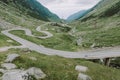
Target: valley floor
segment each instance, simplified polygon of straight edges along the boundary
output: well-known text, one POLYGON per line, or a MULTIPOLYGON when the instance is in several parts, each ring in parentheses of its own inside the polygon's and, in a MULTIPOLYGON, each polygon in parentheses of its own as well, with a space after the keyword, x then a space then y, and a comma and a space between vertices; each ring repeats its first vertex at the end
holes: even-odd
MULTIPOLYGON (((29 29, 19 28, 13 28, 13 29, 2 31, 3 34, 18 42, 24 46, 26 46, 26 48, 29 48, 31 50, 37 51, 37 52, 46 54, 47 55, 57 55, 68 58, 77 58, 92 59, 100 59, 114 57, 120 57, 120 47, 109 49, 105 49, 107 50, 102 49, 98 51, 93 51, 95 50, 91 51, 87 52, 88 51, 78 52, 72 52, 64 51, 56 50, 48 48, 43 47, 43 45, 40 46, 36 44, 26 40, 10 33, 9 32, 9 31, 16 30, 24 30, 27 36, 31 36, 34 37, 32 38, 37 37, 41 39, 45 39, 53 36, 46 37, 46 36, 44 37, 40 37, 32 35, 30 30, 29 29)), ((46 34, 48 36, 50 33, 48 35, 46 34)))
MULTIPOLYGON (((83 65, 89 67, 89 71, 85 73, 91 76, 93 80, 97 80, 99 77, 99 80, 113 80, 113 77, 115 80, 119 80, 119 73, 120 73, 118 69, 109 68, 104 66, 105 65, 96 64, 85 60, 79 59, 67 59, 69 58, 67 57, 71 58, 75 57, 74 55, 76 55, 76 57, 77 58, 81 58, 83 56, 82 58, 89 58, 88 57, 93 59, 93 58, 97 57, 98 54, 101 54, 101 57, 105 56, 105 55, 101 53, 104 53, 104 51, 106 55, 106 53, 118 53, 117 57, 118 56, 120 51, 119 47, 111 48, 107 49, 107 48, 103 50, 104 49, 89 51, 88 50, 86 55, 83 51, 84 54, 80 54, 79 51, 77 54, 74 52, 63 51, 55 50, 47 48, 45 50, 45 47, 37 45, 19 37, 14 35, 10 33, 7 32, 10 30, 6 30, 1 32, 3 33, 9 37, 10 37, 14 40, 23 44, 23 45, 31 50, 34 50, 34 48, 36 52, 27 50, 27 51, 23 49, 9 49, 8 51, 0 52, 0 62, 2 62, 3 61, 5 56, 9 53, 17 53, 23 56, 18 60, 14 62, 19 68, 26 68, 33 67, 33 64, 36 67, 42 68, 48 76, 43 80, 75 80, 76 80, 78 74, 74 69, 76 65, 83 65), (56 56, 49 56, 43 55, 41 54, 46 53, 48 55, 61 55, 68 58, 65 58, 64 58, 56 56), (35 61, 31 60, 28 58, 31 56, 35 57, 39 60, 35 61), (113 75, 110 77, 108 76, 113 75), (92 55, 95 54, 95 56, 92 55), (80 57, 79 57, 78 55, 80 55, 80 57), (107 73, 110 72, 109 74, 107 73), (65 73, 64 75, 62 74, 65 73), (50 51, 52 50, 52 52, 50 51), (39 55, 38 53, 39 51, 39 55), (58 63, 59 61, 59 65, 58 63), (104 71, 104 75, 103 73, 104 71), (11 37, 12 36, 14 37, 11 37), (31 45, 32 44, 34 45, 31 45), (36 46, 38 47, 35 47, 36 46), (90 53, 92 54, 89 54, 90 53), (106 74, 108 75, 105 75, 106 74)), ((14 48, 16 47, 11 47, 14 48)), ((114 54, 110 54, 112 55, 114 54)))

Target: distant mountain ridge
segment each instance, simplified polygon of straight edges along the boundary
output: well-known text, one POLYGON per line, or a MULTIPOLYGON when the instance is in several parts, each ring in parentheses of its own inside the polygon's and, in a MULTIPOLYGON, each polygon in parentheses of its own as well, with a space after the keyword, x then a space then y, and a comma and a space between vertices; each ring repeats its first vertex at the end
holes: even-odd
POLYGON ((22 11, 24 12, 22 13, 25 13, 31 16, 42 20, 49 21, 54 21, 59 22, 60 20, 60 18, 55 14, 49 11, 49 10, 36 0, 1 0, 4 2, 8 4, 12 4, 16 7, 22 11))
POLYGON ((103 2, 105 0, 103 0, 101 1, 93 7, 87 10, 82 10, 78 12, 73 14, 66 19, 67 22, 69 22, 80 19, 86 15, 90 12, 94 10, 97 6, 103 2))
POLYGON ((120 14, 120 0, 101 0, 97 5, 93 7, 91 11, 81 18, 79 18, 83 21, 91 18, 99 17, 98 18, 106 17, 110 17, 116 14, 120 14))
POLYGON ((72 22, 70 21, 76 20, 83 16, 86 12, 88 10, 82 10, 78 12, 73 14, 66 19, 67 22, 72 22))

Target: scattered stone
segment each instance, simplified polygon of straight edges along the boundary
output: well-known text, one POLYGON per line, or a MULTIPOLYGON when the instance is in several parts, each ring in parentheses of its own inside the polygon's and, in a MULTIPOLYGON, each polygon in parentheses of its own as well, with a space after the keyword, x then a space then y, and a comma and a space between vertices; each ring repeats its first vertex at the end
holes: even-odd
POLYGON ((0 67, 6 68, 8 70, 17 68, 18 67, 14 64, 10 63, 4 63, 0 65, 2 66, 0 67))
POLYGON ((104 64, 104 59, 100 59, 100 63, 103 64, 104 64))
POLYGON ((30 57, 30 59, 36 61, 38 59, 34 57, 30 57))
POLYGON ((28 78, 30 77, 29 76, 25 71, 19 70, 11 70, 3 74, 2 79, 3 80, 32 80, 28 78))
POLYGON ((4 69, 0 69, 1 74, 2 73, 5 73, 5 70, 4 69))
POLYGON ((7 42, 12 43, 14 41, 10 40, 7 40, 7 42))
POLYGON ((80 46, 82 42, 82 38, 80 38, 76 41, 78 46, 80 46))
POLYGON ((89 47, 94 48, 95 48, 96 44, 94 43, 89 47))
POLYGON ((75 67, 75 71, 76 70, 79 72, 86 72, 88 69, 89 68, 84 66, 78 65, 75 67))
POLYGON ((27 54, 31 52, 32 51, 27 48, 23 48, 22 50, 21 48, 22 52, 25 52, 27 54))
POLYGON ((10 54, 6 57, 8 58, 4 61, 7 62, 12 62, 21 55, 15 54, 10 54))
POLYGON ((87 75, 80 73, 79 72, 78 79, 76 80, 92 80, 91 77, 90 77, 87 75))
POLYGON ((27 70, 26 71, 29 75, 34 76, 37 80, 42 79, 46 77, 46 75, 42 70, 38 68, 33 67, 31 68, 30 68, 27 70))

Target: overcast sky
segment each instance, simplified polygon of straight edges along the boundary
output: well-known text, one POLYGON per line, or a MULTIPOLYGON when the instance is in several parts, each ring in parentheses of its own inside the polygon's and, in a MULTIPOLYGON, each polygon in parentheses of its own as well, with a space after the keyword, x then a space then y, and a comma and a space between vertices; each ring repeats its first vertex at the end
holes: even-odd
POLYGON ((100 1, 101 0, 37 0, 46 7, 52 12, 56 14, 61 18, 64 18, 65 19, 72 14, 73 14, 81 10, 85 10, 91 8, 92 7, 100 1))

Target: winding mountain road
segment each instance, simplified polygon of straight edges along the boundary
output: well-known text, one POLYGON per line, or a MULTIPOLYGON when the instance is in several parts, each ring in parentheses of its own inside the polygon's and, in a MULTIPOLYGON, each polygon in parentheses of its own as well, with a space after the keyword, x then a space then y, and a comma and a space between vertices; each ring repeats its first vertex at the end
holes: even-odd
POLYGON ((48 36, 44 36, 42 37, 38 36, 36 37, 44 39, 49 38, 53 36, 54 35, 49 32, 45 31, 43 31, 41 30, 41 26, 38 26, 36 29, 36 31, 46 34, 48 36))
MULTIPOLYGON (((22 43, 22 47, 25 47, 31 49, 29 50, 33 50, 39 53, 47 55, 56 55, 61 56, 67 58, 77 58, 92 59, 101 59, 111 57, 120 57, 120 47, 116 47, 103 49, 97 50, 91 50, 87 51, 75 52, 64 51, 52 49, 41 46, 43 45, 38 45, 34 43, 29 41, 17 36, 10 33, 9 32, 9 31, 16 30, 24 30, 26 35, 29 36, 31 36, 46 39, 44 38, 48 38, 54 36, 50 33, 46 31, 42 31, 40 27, 40 26, 35 29, 38 31, 46 34, 48 36, 41 37, 32 35, 32 33, 29 29, 21 28, 15 28, 7 30, 2 31, 3 34, 20 43, 21 45, 22 43)), ((16 48, 18 47, 14 47, 12 48, 16 48)))

